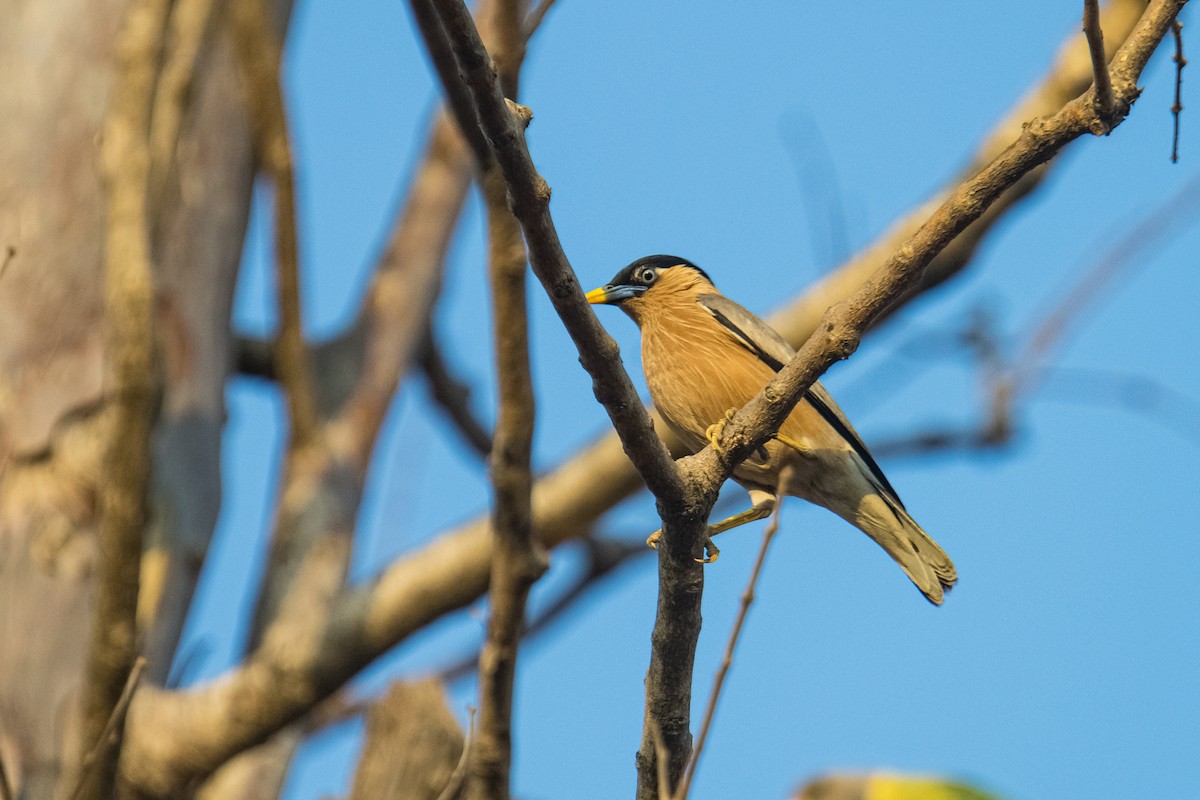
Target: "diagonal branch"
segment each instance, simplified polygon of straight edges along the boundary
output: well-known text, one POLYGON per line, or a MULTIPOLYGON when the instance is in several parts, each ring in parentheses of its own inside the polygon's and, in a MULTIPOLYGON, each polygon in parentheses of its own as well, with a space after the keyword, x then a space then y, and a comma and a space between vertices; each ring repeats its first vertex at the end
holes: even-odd
MULTIPOLYGON (((448 40, 459 68, 456 74, 442 66, 438 69, 449 97, 461 93, 460 80, 471 90, 476 114, 506 181, 511 207, 525 235, 532 266, 580 354, 580 361, 593 380, 593 391, 611 418, 630 457, 656 498, 682 501, 683 487, 668 452, 654 433, 646 413, 619 358, 617 346, 592 313, 559 242, 548 208, 550 189, 545 181, 536 171, 520 133, 519 124, 506 103, 492 61, 464 4, 459 0, 412 0, 414 15, 433 54, 443 50, 442 40, 448 40)), ((475 124, 475 115, 455 107, 464 130, 475 124)))
MULTIPOLYGON (((206 772, 229 754, 262 739, 303 712, 317 698, 327 696, 383 652, 438 617, 474 602, 486 588, 490 563, 490 538, 487 520, 478 519, 447 533, 392 565, 373 580, 341 593, 328 612, 279 631, 280 648, 260 648, 239 668, 214 684, 193 691, 175 693, 143 688, 130 709, 128 752, 123 764, 129 780, 139 787, 167 793, 189 777, 206 772)), ((598 441, 533 485, 533 517, 539 539, 548 547, 581 535, 596 518, 641 485, 617 439, 611 435, 598 441)), ((380 343, 368 347, 367 363, 381 364, 375 375, 382 376, 390 361, 381 355, 398 340, 382 336, 383 327, 400 323, 380 313, 387 301, 404 293, 396 290, 370 294, 364 318, 378 321, 362 325, 380 343)), ((1070 78, 1057 70, 1046 78, 1046 88, 1035 93, 1043 105, 1071 88, 1070 78)), ((814 324, 814 317, 795 311, 789 333, 814 324)), ((1021 113, 1016 112, 1005 122, 1006 130, 1020 130, 1021 113)), ((1123 14, 1139 4, 1133 0, 1117 0, 1123 14)), ((563 298, 571 295, 571 282, 558 283, 563 298)), ((1124 35, 1104 21, 1113 42, 1124 35)), ((988 213, 983 219, 989 224, 999 218, 988 213)), ((929 286, 929 270, 918 287, 929 286)), ((372 392, 384 382, 373 377, 372 392)), ((1091 73, 1084 67, 1085 86, 1091 73)))
POLYGON ((1098 121, 1111 128, 1121 123, 1140 91, 1135 81, 1186 0, 1156 0, 1150 4, 1131 36, 1114 58, 1113 82, 1118 106, 1109 118, 1098 117, 1093 89, 1068 103, 1055 115, 1030 122, 1018 139, 982 171, 956 188, 924 225, 848 300, 825 313, 819 335, 811 337, 792 360, 757 397, 744 407, 724 430, 721 440, 724 456, 718 456, 711 448, 685 460, 692 470, 723 480, 732 468, 770 436, 813 382, 834 362, 852 355, 868 327, 894 302, 919 281, 923 269, 944 246, 986 210, 987 206, 1031 170, 1046 162, 1071 141, 1090 132, 1098 121))
MULTIPOLYGON (((908 241, 847 301, 826 311, 819 329, 800 349, 796 356, 753 400, 738 412, 722 433, 719 450, 710 448, 682 460, 681 468, 693 486, 718 488, 742 460, 771 436, 806 391, 831 364, 852 354, 871 325, 893 304, 916 285, 933 257, 1023 176, 1052 157, 1069 142, 1099 127, 1109 131, 1121 122, 1139 93, 1136 79, 1186 0, 1157 0, 1151 4, 1114 60, 1113 82, 1118 104, 1112 115, 1100 117, 1092 90, 1067 103, 1056 115, 1031 122, 1013 144, 975 176, 961 184, 908 241)), ((694 647, 700 631, 698 623, 692 628, 677 626, 673 638, 655 642, 652 664, 668 661, 677 652, 694 647)), ((639 798, 652 798, 656 778, 646 762, 653 751, 653 742, 644 734, 639 760, 639 798)), ((686 719, 690 698, 680 698, 674 707, 663 710, 663 719, 646 719, 662 728, 664 720, 686 719)))

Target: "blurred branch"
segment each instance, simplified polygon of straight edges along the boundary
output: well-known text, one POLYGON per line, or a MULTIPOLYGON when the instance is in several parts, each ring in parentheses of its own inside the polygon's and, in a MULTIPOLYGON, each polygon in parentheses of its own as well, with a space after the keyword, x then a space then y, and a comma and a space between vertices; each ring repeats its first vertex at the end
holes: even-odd
MULTIPOLYGON (((649 556, 651 552, 640 539, 634 542, 590 537, 584 540, 587 564, 584 569, 571 585, 524 627, 522 637, 526 639, 532 638, 545 630, 572 608, 578 600, 618 567, 637 556, 649 556)), ((440 680, 450 684, 475 672, 479 662, 479 655, 475 653, 439 670, 437 674, 440 680)))
MULTIPOLYGON (((1062 299, 1038 322, 1025 327, 1032 330, 1020 352, 1010 361, 1002 355, 999 337, 982 321, 973 326, 964 338, 975 354, 982 378, 986 412, 980 424, 969 428, 933 429, 873 444, 872 449, 879 457, 921 455, 936 452, 996 449, 1011 442, 1016 426, 1014 415, 1019 404, 1028 401, 1038 394, 1053 366, 1049 355, 1055 347, 1060 347, 1070 331, 1089 319, 1085 315, 1106 289, 1111 287, 1123 273, 1150 262, 1148 251, 1161 247, 1168 238, 1195 224, 1200 215, 1200 176, 1195 176, 1139 221, 1099 258, 1068 291, 1061 293, 1062 299)), ((1155 393, 1169 392, 1164 387, 1154 386, 1155 393)), ((1147 409, 1134 406, 1132 410, 1148 413, 1147 409)), ((1193 433, 1185 428, 1181 432, 1191 438, 1193 433)), ((1128 378, 1118 378, 1113 383, 1125 383, 1128 378)))
POLYGON ((101 493, 101 515, 98 539, 98 573, 83 691, 82 742, 96 749, 94 762, 83 772, 80 795, 100 800, 114 795, 124 718, 122 700, 138 654, 136 618, 142 541, 148 517, 146 504, 150 485, 151 437, 161 389, 154 314, 153 223, 148 194, 152 165, 149 139, 156 85, 159 80, 170 0, 135 0, 128 9, 117 44, 117 74, 101 144, 101 171, 104 179, 106 220, 104 240, 105 292, 105 319, 115 418, 106 447, 106 476, 101 493))
POLYGON ((526 18, 522 28, 523 37, 527 41, 535 34, 545 20, 546 16, 555 4, 555 0, 541 0, 526 18))
POLYGON ((195 791, 195 800, 280 800, 289 771, 298 750, 304 743, 304 732, 300 726, 290 726, 277 733, 264 743, 239 754, 225 763, 195 791))
MULTIPOLYGON (((872 324, 919 283, 923 270, 938 253, 1026 173, 1050 159, 1069 142, 1101 126, 1108 130, 1119 125, 1139 93, 1136 78, 1186 0, 1158 0, 1152 2, 1127 42, 1118 50, 1113 80, 1118 105, 1111 115, 1099 117, 1091 90, 1069 102, 1054 115, 1032 121, 1012 145, 979 172, 952 190, 946 200, 847 301, 827 310, 818 327, 822 335, 809 338, 788 365, 724 427, 718 445, 681 460, 681 471, 688 476, 688 485, 719 487, 735 467, 775 432, 803 394, 833 362, 851 356, 872 324)), ((699 631, 698 619, 695 626, 676 625, 670 637, 654 638, 651 673, 647 679, 647 698, 651 697, 656 677, 653 672, 655 661, 694 647, 699 631)), ((664 721, 687 720, 689 698, 678 696, 670 708, 648 708, 647 718, 662 714, 656 721, 669 738, 664 721)), ((639 800, 648 800, 654 793, 654 777, 645 760, 652 746, 644 732, 639 769, 639 800)), ((660 614, 665 591, 660 570, 660 614)), ((668 737, 668 750, 675 751, 668 737)))
MULTIPOLYGON (((498 397, 497 420, 489 468, 494 495, 492 517, 493 540, 487 633, 479 662, 479 729, 467 772, 467 797, 482 800, 508 800, 511 794, 512 716, 517 659, 529 589, 547 570, 546 555, 534 538, 531 508, 531 455, 535 416, 535 403, 529 354, 525 249, 520 228, 508 206, 505 182, 494 160, 479 164, 486 210, 498 397)), ((525 5, 519 0, 501 0, 492 7, 493 50, 503 84, 509 94, 516 96, 518 75, 512 67, 524 45, 520 27, 525 5)))
POLYGON ((243 0, 232 5, 231 14, 233 33, 245 80, 247 113, 251 121, 257 156, 272 177, 274 187, 275 243, 280 321, 275 364, 280 376, 288 408, 292 446, 308 446, 319 433, 310 359, 303 332, 293 160, 281 76, 282 47, 272 26, 264 0, 243 0))
POLYGON ((1174 101, 1170 109, 1173 117, 1173 130, 1171 163, 1178 163, 1178 147, 1180 132, 1180 120, 1183 107, 1181 100, 1182 82, 1182 72, 1187 63, 1183 52, 1182 23, 1176 18, 1173 23, 1172 30, 1175 46, 1175 51, 1172 60, 1176 67, 1176 73, 1174 101))
POLYGON ((145 671, 146 659, 139 656, 134 662, 125 682, 120 695, 100 735, 81 763, 79 776, 71 798, 75 800, 85 796, 98 769, 104 768, 104 762, 119 752, 118 748, 119 738, 116 734, 123 725, 129 705, 145 671))
MULTIPOLYGON (((142 690, 131 707, 129 751, 124 762, 130 782, 147 790, 168 792, 191 775, 203 774, 229 755, 266 736, 301 713, 317 699, 327 696, 382 652, 441 615, 475 601, 486 587, 491 554, 487 521, 475 520, 416 550, 368 583, 342 590, 325 613, 281 626, 266 643, 223 680, 190 692, 176 693, 142 690)), ((639 486, 617 439, 606 437, 535 484, 533 494, 534 525, 542 542, 549 547, 581 534, 587 524, 639 486)), ((583 300, 577 284, 569 277, 554 276, 550 293, 555 302, 581 309, 583 300)), ((1150 43, 1143 31, 1120 64, 1143 63, 1150 43)), ((1025 136, 1045 136, 1046 123, 1035 123, 1025 136)), ((1163 3, 1154 3, 1148 19, 1158 20, 1163 11, 1163 3)), ((1114 70, 1114 83, 1119 95, 1126 88, 1114 70)), ((514 194, 518 210, 531 198, 514 194)), ((611 385, 599 380, 597 390, 610 391, 611 385)), ((983 205, 968 204, 969 210, 981 210, 983 205)), ((583 319, 595 322, 589 311, 583 319)))
POLYGON ((1083 312, 1126 270, 1144 263, 1149 259, 1139 257, 1181 229, 1196 223, 1200 213, 1200 174, 1186 182, 1175 192, 1128 231, 1076 284, 1034 330, 1022 352, 1016 359, 1014 380, 1019 391, 1027 393, 1033 390, 1040 378, 1048 354, 1052 348, 1061 344, 1069 330, 1084 318, 1083 312))
POLYGON ((414 0, 411 4, 448 97, 454 98, 467 88, 474 99, 473 111, 453 105, 461 127, 481 126, 507 182, 510 205, 524 232, 532 266, 579 351, 582 364, 592 377, 594 393, 606 410, 639 471, 657 497, 682 499, 683 489, 673 461, 651 428, 647 415, 620 360, 616 345, 596 319, 561 248, 548 208, 550 190, 544 179, 537 174, 521 135, 517 114, 507 105, 489 55, 465 6, 458 0, 433 5, 431 0, 414 0), (437 55, 446 50, 447 40, 456 62, 448 64, 437 55))
MULTIPOLYGON (((624 369, 614 342, 594 317, 562 249, 549 210, 550 188, 537 172, 514 117, 524 113, 520 107, 507 106, 489 57, 461 0, 429 6, 429 0, 412 0, 415 16, 427 42, 447 38, 458 62, 456 71, 434 59, 448 95, 454 95, 460 82, 472 90, 476 115, 459 116, 460 125, 469 126, 477 117, 507 184, 511 207, 523 230, 533 268, 578 350, 581 364, 593 379, 593 392, 610 417, 627 454, 657 500, 663 523, 665 546, 659 550, 659 603, 652 640, 654 644, 646 681, 647 712, 639 758, 639 784, 643 792, 653 792, 657 770, 648 725, 656 722, 671 756, 667 775, 677 780, 690 753, 689 713, 693 658, 699 633, 703 570, 693 557, 704 540, 705 521, 725 476, 686 480, 655 433, 624 369)), ((434 43, 429 48, 435 54, 443 45, 434 43)))
POLYGON ((175 154, 185 118, 192 104, 198 68, 217 27, 217 21, 224 11, 225 0, 175 0, 168 25, 168 39, 161 73, 156 89, 149 135, 151 162, 149 182, 150 204, 154 209, 163 206, 166 187, 175 161, 175 154))
MULTIPOLYGON (((918 230, 927 218, 944 202, 952 188, 981 171, 1015 141, 1032 119, 1053 113, 1087 89, 1094 79, 1086 40, 1074 32, 1062 46, 1053 66, 1031 90, 990 130, 968 164, 939 193, 892 225, 882 236, 833 273, 820 281, 771 317, 768 322, 796 348, 816 331, 821 317, 828 308, 845 300, 918 230)), ((1049 167, 1042 165, 1026 173, 929 262, 918 282, 903 295, 905 302, 962 272, 984 239, 1019 201, 1041 186, 1049 167)), ((1101 12, 1101 23, 1108 34, 1106 55, 1111 58, 1119 45, 1127 39, 1146 7, 1145 0, 1111 0, 1101 12)), ((877 325, 905 304, 899 301, 888 308, 874 321, 877 325)))
POLYGON ((373 703, 367 715, 364 743, 349 800, 438 800, 444 788, 452 784, 463 754, 469 749, 467 741, 447 706, 443 687, 438 681, 428 680, 415 683, 394 682, 384 697, 373 703))
POLYGON ((425 338, 417 354, 417 362, 428 381, 431 395, 435 402, 444 412, 467 444, 479 455, 487 457, 492 449, 492 435, 471 409, 470 400, 472 392, 470 385, 456 376, 446 363, 431 326, 427 329, 425 338))
POLYGON ((1049 159, 1071 141, 1093 130, 1098 123, 1110 129, 1120 124, 1138 95, 1137 78, 1186 0, 1154 0, 1129 38, 1118 51, 1112 77, 1118 106, 1111 116, 1099 118, 1092 89, 1070 102, 1052 116, 1032 121, 1017 140, 983 170, 950 192, 950 196, 916 233, 847 301, 830 309, 822 318, 822 336, 809 338, 794 358, 757 397, 738 412, 722 432, 720 454, 711 448, 683 460, 699 473, 724 476, 776 429, 792 408, 795 401, 833 361, 846 358, 855 351, 865 332, 884 310, 918 282, 923 269, 941 249, 1026 173, 1049 159))

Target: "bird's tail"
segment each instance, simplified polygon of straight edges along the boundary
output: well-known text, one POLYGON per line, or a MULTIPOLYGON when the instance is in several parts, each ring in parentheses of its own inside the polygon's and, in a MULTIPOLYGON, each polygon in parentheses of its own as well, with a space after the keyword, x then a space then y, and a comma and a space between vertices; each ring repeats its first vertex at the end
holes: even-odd
POLYGON ((949 556, 913 519, 904 508, 885 493, 874 493, 863 496, 850 521, 874 540, 892 557, 930 602, 941 606, 945 592, 957 582, 957 572, 949 556))

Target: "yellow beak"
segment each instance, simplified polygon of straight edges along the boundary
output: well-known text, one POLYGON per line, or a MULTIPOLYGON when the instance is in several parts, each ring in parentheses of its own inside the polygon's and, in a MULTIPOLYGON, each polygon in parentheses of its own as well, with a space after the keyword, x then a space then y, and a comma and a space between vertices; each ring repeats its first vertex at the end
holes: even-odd
POLYGON ((608 301, 608 294, 604 287, 599 287, 586 293, 585 296, 589 304, 606 304, 608 301))

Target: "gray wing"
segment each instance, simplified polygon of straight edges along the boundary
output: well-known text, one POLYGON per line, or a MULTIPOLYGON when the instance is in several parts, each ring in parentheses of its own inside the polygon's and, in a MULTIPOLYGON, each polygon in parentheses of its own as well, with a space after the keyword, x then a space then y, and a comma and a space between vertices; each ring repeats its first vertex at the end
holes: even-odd
MULTIPOLYGON (((778 372, 794 357, 795 351, 779 334, 756 315, 723 295, 709 293, 698 296, 698 302, 748 350, 774 371, 778 372)), ((818 381, 806 393, 804 398, 851 447, 860 457, 881 488, 903 509, 903 505, 894 489, 840 408, 818 381)))

